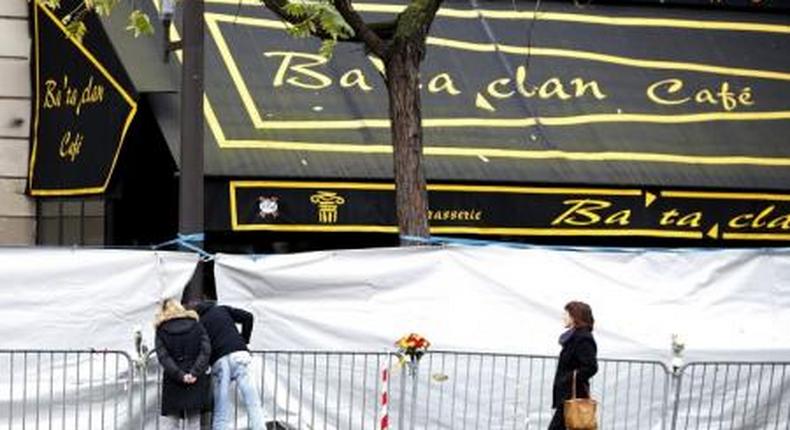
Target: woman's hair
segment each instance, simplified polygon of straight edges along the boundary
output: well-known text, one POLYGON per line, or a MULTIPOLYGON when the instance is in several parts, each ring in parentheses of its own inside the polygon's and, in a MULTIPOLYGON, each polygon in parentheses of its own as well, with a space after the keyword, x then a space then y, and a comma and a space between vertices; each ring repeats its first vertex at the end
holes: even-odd
POLYGON ((163 301, 158 311, 155 319, 154 326, 157 327, 162 323, 167 320, 179 317, 186 317, 198 320, 198 316, 195 311, 187 310, 184 307, 177 299, 171 298, 163 301))
POLYGON ((593 331, 594 320, 591 308, 588 304, 578 301, 571 301, 565 305, 564 309, 566 310, 572 319, 574 328, 587 328, 593 331))
POLYGON ((160 312, 164 313, 167 312, 172 312, 174 311, 179 312, 185 310, 182 304, 177 300, 173 298, 170 298, 163 301, 161 307, 160 312))

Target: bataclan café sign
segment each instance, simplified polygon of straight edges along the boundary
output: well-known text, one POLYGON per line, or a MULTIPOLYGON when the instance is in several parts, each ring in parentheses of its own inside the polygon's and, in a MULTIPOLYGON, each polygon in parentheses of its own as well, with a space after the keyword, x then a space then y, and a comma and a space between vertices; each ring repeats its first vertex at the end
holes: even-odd
POLYGON ((109 181, 126 133, 136 112, 136 104, 129 92, 117 81, 118 71, 99 60, 101 54, 108 55, 114 52, 103 34, 98 20, 90 13, 86 18, 89 30, 84 43, 69 37, 64 26, 50 9, 36 1, 33 7, 34 16, 33 72, 35 79, 35 104, 33 108, 34 124, 28 187, 32 196, 65 196, 103 193, 109 181))
MULTIPOLYGON (((585 139, 605 140, 608 153, 631 154, 617 162, 662 163, 678 171, 693 169, 697 159, 735 169, 744 159, 768 169, 789 168, 788 148, 790 81, 787 52, 790 26, 782 23, 698 21, 660 17, 612 17, 542 12, 534 46, 524 46, 526 11, 520 15, 506 10, 450 10, 446 3, 428 40, 429 52, 421 69, 426 155, 469 157, 476 154, 528 159, 543 149, 525 146, 524 139, 541 127, 566 149, 583 152, 585 139), (732 139, 733 130, 753 132, 748 144, 732 139), (484 14, 496 41, 478 23, 484 14), (712 44, 728 50, 711 50, 712 44)), ((224 85, 207 86, 210 128, 219 147, 225 150, 267 148, 330 151, 334 143, 355 158, 389 151, 386 95, 379 60, 365 57, 355 45, 340 44, 331 60, 317 55, 315 41, 289 38, 280 22, 261 12, 247 11, 247 16, 208 12, 206 25, 213 41, 212 57, 225 66, 224 85), (226 116, 212 106, 212 100, 223 106, 234 104, 244 113, 241 117, 226 116)), ((790 240, 790 195, 779 192, 717 192, 686 190, 634 186, 544 187, 433 183, 429 184, 431 232, 465 234, 600 236, 610 235, 719 240, 790 240)), ((229 182, 230 227, 234 230, 396 232, 393 185, 384 183, 321 181, 265 181, 243 180, 229 182)), ((361 3, 364 13, 392 14, 397 5, 361 3)))
MULTIPOLYGON (((634 189, 536 187, 442 184, 429 184, 431 233, 437 234, 554 235, 583 236, 637 236, 684 239, 762 240, 790 240, 790 194, 729 193, 693 191, 670 191, 634 189)), ((230 185, 231 217, 232 229, 239 231, 275 231, 396 232, 394 185, 378 183, 258 181, 233 181, 230 185)))
MULTIPOLYGON (((750 127, 790 120, 790 69, 786 54, 790 24, 777 24, 628 17, 623 18, 564 13, 541 13, 538 26, 541 37, 526 47, 523 27, 515 32, 513 25, 530 21, 528 15, 500 10, 441 10, 428 41, 428 51, 421 69, 423 116, 426 146, 442 146, 442 155, 462 155, 467 148, 523 149, 525 130, 550 127, 570 134, 576 126, 608 127, 619 139, 610 139, 614 150, 635 150, 627 138, 645 140, 640 124, 667 125, 692 136, 701 149, 716 145, 730 136, 710 124, 729 123, 750 127), (476 24, 483 13, 496 40, 476 24), (712 50, 711 45, 728 49, 712 50)), ((220 148, 237 149, 266 147, 258 141, 278 141, 278 148, 308 150, 311 143, 328 142, 371 145, 388 143, 389 125, 382 62, 372 56, 366 57, 355 44, 339 44, 331 60, 317 54, 317 42, 311 39, 294 39, 283 30, 283 23, 264 14, 241 16, 212 12, 206 14, 207 29, 213 41, 210 59, 225 66, 207 89, 210 113, 206 116, 220 148), (231 105, 243 115, 225 115, 217 106, 231 105)), ((390 12, 397 5, 361 3, 361 11, 390 12)), ((700 155, 722 155, 728 148, 713 148, 700 155)))

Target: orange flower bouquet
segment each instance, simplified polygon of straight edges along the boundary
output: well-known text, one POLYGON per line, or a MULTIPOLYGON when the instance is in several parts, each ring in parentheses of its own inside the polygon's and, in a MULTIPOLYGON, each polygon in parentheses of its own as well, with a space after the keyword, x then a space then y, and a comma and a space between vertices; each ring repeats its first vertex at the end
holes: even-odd
POLYGON ((402 356, 408 356, 412 362, 418 361, 427 351, 431 344, 427 339, 420 335, 415 333, 411 333, 400 338, 395 344, 398 348, 398 354, 402 356))

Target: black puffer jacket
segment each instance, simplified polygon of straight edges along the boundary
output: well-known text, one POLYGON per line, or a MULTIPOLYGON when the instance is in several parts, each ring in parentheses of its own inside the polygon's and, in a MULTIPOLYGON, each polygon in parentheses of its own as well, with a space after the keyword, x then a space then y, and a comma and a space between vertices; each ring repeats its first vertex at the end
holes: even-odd
POLYGON ((247 351, 253 327, 253 315, 246 311, 228 306, 217 304, 213 302, 202 302, 195 308, 200 315, 200 319, 210 338, 212 349, 210 363, 213 364, 220 358, 233 352, 240 351, 247 351), (242 326, 241 334, 237 328, 236 323, 242 326))
POLYGON ((575 330, 563 345, 559 358, 553 385, 552 407, 557 408, 563 405, 564 400, 571 398, 572 377, 573 371, 577 370, 577 398, 589 398, 589 379, 596 374, 598 369, 597 358, 597 346, 590 330, 585 328, 575 330))
POLYGON ((206 373, 208 368, 211 349, 209 338, 205 330, 197 320, 194 311, 165 318, 158 326, 156 332, 156 347, 157 357, 164 370, 161 404, 161 415, 181 415, 185 412, 193 413, 212 410, 212 395, 210 375, 206 373), (194 384, 184 384, 183 377, 188 373, 198 378, 194 384))

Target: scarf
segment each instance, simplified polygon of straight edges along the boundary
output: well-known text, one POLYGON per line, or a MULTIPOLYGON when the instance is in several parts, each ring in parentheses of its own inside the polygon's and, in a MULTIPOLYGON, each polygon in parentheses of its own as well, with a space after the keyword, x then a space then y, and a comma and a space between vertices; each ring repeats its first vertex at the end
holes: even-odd
POLYGON ((574 328, 570 328, 564 332, 559 336, 559 343, 560 345, 564 345, 572 336, 574 334, 575 330, 574 328))

